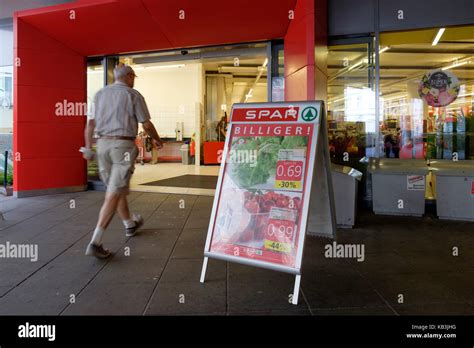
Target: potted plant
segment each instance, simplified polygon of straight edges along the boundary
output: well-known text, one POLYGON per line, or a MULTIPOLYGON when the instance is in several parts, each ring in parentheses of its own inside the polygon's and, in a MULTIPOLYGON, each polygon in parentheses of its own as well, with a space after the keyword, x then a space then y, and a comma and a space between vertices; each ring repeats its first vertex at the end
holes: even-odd
POLYGON ((7 168, 2 168, 0 170, 0 182, 1 186, 0 193, 4 195, 9 196, 13 195, 13 169, 11 165, 7 165, 7 168), (6 172, 6 178, 5 175, 5 169, 6 169, 7 174, 6 172))

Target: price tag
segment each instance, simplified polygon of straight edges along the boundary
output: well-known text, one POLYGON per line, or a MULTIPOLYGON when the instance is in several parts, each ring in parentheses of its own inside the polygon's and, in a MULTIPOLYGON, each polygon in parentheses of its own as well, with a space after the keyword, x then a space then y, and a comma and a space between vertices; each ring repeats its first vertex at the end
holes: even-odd
POLYGON ((290 253, 291 251, 295 234, 295 222, 293 221, 276 219, 270 218, 268 222, 268 227, 266 231, 265 237, 264 248, 269 250, 286 253, 290 253))
POLYGON ((264 247, 265 249, 274 251, 286 253, 290 253, 291 251, 291 245, 287 243, 285 243, 277 242, 269 240, 265 240, 264 247))
POLYGON ((286 181, 276 180, 275 183, 275 188, 284 189, 300 189, 301 187, 301 181, 286 181))
POLYGON ((283 160, 279 160, 277 163, 275 178, 275 188, 284 189, 297 190, 301 189, 301 182, 303 171, 304 164, 303 161, 283 160))

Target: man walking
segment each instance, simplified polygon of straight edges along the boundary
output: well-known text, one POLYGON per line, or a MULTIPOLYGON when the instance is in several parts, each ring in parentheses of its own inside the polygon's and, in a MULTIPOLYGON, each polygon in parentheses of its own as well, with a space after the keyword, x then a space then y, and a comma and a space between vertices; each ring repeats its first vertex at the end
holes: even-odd
POLYGON ((143 96, 133 88, 136 75, 130 66, 119 64, 114 70, 115 83, 104 87, 96 93, 92 110, 89 114, 85 134, 85 148, 81 149, 86 160, 91 160, 95 154, 91 151, 93 134, 95 130, 99 138, 97 142, 97 158, 100 176, 107 188, 104 201, 99 214, 98 222, 86 251, 86 255, 101 258, 107 258, 112 254, 102 246, 102 237, 116 210, 124 224, 126 236, 130 237, 135 235, 144 222, 140 215, 130 213, 126 197, 129 193, 129 185, 138 151, 134 141, 138 131, 138 122, 142 123, 144 130, 152 137, 154 146, 161 148, 163 144, 153 124, 143 96))

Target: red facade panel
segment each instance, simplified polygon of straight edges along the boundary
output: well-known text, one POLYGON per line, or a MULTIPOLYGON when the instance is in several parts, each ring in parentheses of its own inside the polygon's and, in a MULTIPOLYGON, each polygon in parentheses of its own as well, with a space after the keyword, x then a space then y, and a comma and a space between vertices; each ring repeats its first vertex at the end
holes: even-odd
MULTIPOLYGON (((278 0, 278 6, 275 0, 239 0, 228 2, 217 0, 82 0, 78 2, 19 12, 15 16, 15 57, 20 58, 20 66, 14 68, 15 79, 14 134, 14 152, 19 153, 21 161, 15 162, 14 179, 14 191, 22 191, 74 187, 86 184, 86 164, 77 149, 83 145, 83 131, 86 117, 55 115, 55 104, 64 102, 86 102, 86 74, 85 57, 90 56, 220 44, 258 41, 285 38, 286 100, 304 100, 314 98, 314 76, 315 12, 314 0, 278 0), (295 18, 290 20, 291 11, 296 7, 295 18)), ((319 15, 325 20, 326 13, 319 15)))
POLYGON ((70 116, 55 116, 56 104, 66 99, 70 102, 85 102, 86 92, 85 58, 30 26, 31 25, 16 17, 15 22, 15 55, 17 63, 14 69, 15 73, 14 138, 14 151, 17 161, 14 161, 14 191, 19 192, 81 186, 85 185, 85 174, 86 164, 78 150, 83 143, 83 131, 86 117, 70 116))
POLYGON ((314 54, 315 34, 314 0, 298 0, 296 6, 294 17, 290 22, 285 38, 285 100, 289 101, 306 100, 314 99, 314 80, 315 58, 314 54))

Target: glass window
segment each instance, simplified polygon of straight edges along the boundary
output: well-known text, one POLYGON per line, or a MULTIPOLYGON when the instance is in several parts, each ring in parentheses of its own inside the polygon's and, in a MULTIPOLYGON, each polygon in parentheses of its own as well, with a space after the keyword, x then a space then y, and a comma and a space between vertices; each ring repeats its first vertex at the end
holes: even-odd
POLYGON ((381 34, 380 75, 381 136, 380 143, 380 151, 386 158, 415 159, 474 159, 474 125, 473 110, 474 78, 474 26, 469 27, 439 28, 407 32, 401 32, 381 34))
POLYGON ((364 157, 375 157, 377 127, 375 117, 375 95, 372 74, 373 66, 369 57, 369 44, 353 44, 351 45, 330 46, 328 54, 328 106, 329 138, 330 148, 333 161, 341 164, 356 163, 364 157))
MULTIPOLYGON (((378 133, 375 111, 375 95, 373 79, 374 74, 373 57, 371 53, 371 39, 367 39, 365 43, 348 44, 328 46, 328 135, 331 158, 333 163, 352 167, 366 174, 367 162, 361 159, 371 157, 377 157, 376 148, 378 133)), ((366 175, 363 175, 362 196, 367 196, 366 187, 366 175)))
MULTIPOLYGON (((0 23, 0 158, 3 158, 4 151, 9 151, 9 157, 11 161, 13 143, 13 67, 13 25, 11 21, 0 23)), ((10 167, 9 173, 10 180, 12 173, 12 167, 10 167)), ((2 171, 3 169, 3 159, 2 161, 2 171)))

